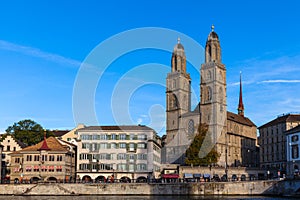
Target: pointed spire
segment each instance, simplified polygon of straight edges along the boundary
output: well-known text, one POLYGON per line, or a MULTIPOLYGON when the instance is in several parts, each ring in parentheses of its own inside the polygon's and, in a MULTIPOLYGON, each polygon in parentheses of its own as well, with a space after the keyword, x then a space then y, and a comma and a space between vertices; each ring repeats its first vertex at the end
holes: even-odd
POLYGON ((238 109, 238 113, 240 116, 244 116, 244 106, 242 96, 242 75, 241 75, 242 73, 240 72, 240 87, 239 100, 238 109))
POLYGON ((177 38, 177 43, 180 44, 180 37, 177 38))
POLYGON ((38 150, 38 151, 47 150, 45 151, 49 150, 50 150, 50 149, 47 144, 46 137, 46 130, 44 130, 44 139, 42 145, 38 150))
POLYGON ((214 28, 215 28, 213 24, 212 24, 211 28, 211 32, 214 32, 214 28))

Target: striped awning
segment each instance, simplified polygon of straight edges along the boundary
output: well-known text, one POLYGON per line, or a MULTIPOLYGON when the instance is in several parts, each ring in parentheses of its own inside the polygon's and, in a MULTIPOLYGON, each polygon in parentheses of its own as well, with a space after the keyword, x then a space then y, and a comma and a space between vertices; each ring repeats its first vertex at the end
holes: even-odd
POLYGON ((177 174, 162 174, 162 178, 171 179, 171 178, 178 179, 179 177, 179 175, 177 174))
POLYGON ((193 174, 189 173, 185 173, 184 176, 184 178, 193 178, 193 174))

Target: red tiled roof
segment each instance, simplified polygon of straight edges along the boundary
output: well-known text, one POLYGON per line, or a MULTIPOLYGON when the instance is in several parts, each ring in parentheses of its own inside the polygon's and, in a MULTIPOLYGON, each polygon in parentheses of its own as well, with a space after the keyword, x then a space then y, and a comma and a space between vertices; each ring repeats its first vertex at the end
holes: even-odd
MULTIPOLYGON (((54 137, 50 137, 46 139, 46 143, 49 149, 48 151, 68 151, 67 146, 63 145, 54 137)), ((46 147, 45 146, 43 147, 45 141, 44 140, 35 145, 27 147, 21 150, 13 152, 12 154, 16 153, 20 153, 28 151, 34 151, 45 150, 47 149, 42 149, 46 147)))

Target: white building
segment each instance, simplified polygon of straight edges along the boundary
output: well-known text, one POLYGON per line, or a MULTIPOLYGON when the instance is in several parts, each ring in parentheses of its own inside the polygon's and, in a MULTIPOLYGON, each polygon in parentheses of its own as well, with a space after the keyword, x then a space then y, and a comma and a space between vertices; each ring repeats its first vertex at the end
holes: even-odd
POLYGON ((156 176, 157 177, 160 171, 161 155, 161 140, 154 130, 146 126, 139 125, 135 126, 91 126, 80 129, 77 130, 78 139, 77 164, 77 179, 83 181, 103 182, 109 177, 114 177, 110 179, 125 181, 146 181, 148 177, 156 176))
POLYGON ((300 125, 286 132, 286 137, 287 155, 287 174, 289 177, 293 177, 294 175, 299 176, 300 162, 299 150, 300 146, 300 125))
POLYGON ((19 151, 26 147, 26 145, 20 141, 16 139, 11 135, 7 134, 3 135, 2 136, 0 144, 1 145, 3 145, 2 154, 2 175, 4 179, 8 179, 10 177, 11 169, 11 158, 10 154, 15 151, 19 151))

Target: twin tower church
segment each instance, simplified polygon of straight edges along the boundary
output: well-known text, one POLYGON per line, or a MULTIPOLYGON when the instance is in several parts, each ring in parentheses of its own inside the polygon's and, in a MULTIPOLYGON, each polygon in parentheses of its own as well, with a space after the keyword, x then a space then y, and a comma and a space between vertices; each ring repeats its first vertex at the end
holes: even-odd
POLYGON ((208 132, 206 137, 200 150, 199 156, 204 157, 213 147, 220 155, 217 165, 222 166, 241 166, 256 167, 257 161, 256 139, 257 140, 256 126, 251 120, 244 116, 244 107, 242 97, 242 85, 240 81, 240 91, 238 109, 237 114, 227 111, 226 88, 226 68, 221 59, 221 48, 219 38, 212 25, 212 29, 207 38, 205 49, 205 63, 201 64, 200 91, 200 101, 196 107, 192 111, 191 106, 191 80, 190 75, 186 70, 186 61, 185 50, 180 41, 175 45, 171 61, 171 72, 167 74, 166 87, 166 134, 163 162, 167 163, 184 164, 185 156, 185 152, 193 140, 194 136, 198 133, 199 124, 208 124, 208 132))

